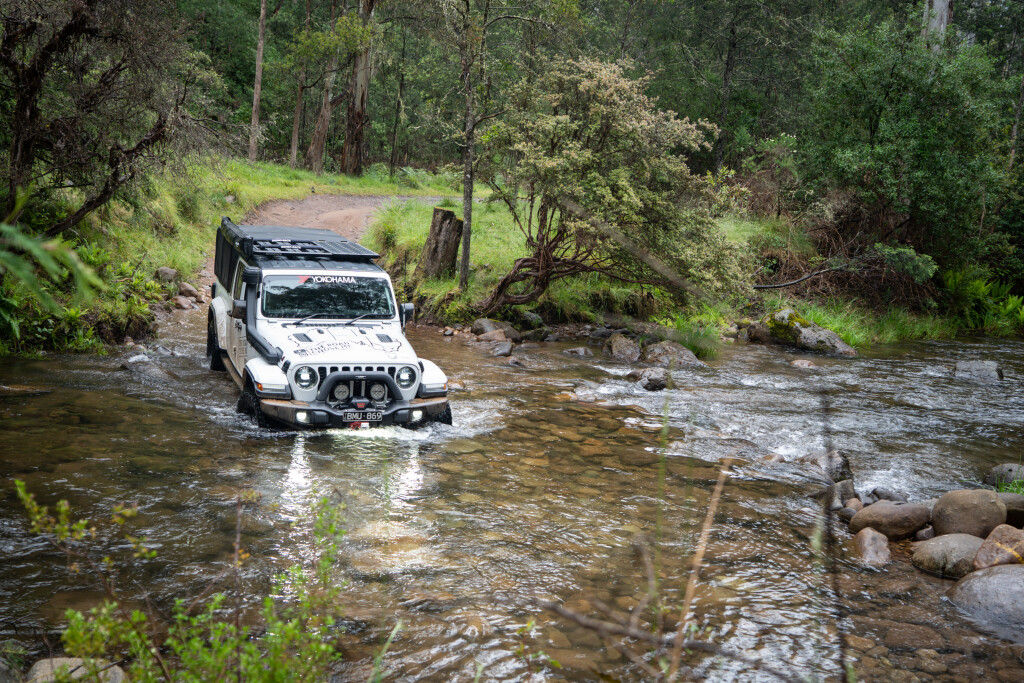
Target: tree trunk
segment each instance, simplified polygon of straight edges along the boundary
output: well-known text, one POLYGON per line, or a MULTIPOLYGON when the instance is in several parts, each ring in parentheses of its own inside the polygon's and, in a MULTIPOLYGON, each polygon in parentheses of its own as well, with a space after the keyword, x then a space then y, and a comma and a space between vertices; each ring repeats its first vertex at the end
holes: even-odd
POLYGON ((258 153, 259 119, 263 64, 263 57, 265 40, 267 5, 266 0, 261 0, 256 59, 256 67, 251 122, 248 157, 250 161, 255 161, 258 153))
POLYGON ((463 231, 463 221, 457 217, 453 211, 435 206, 429 233, 414 274, 416 281, 446 276, 454 272, 461 238, 463 231))
POLYGON ((465 107, 463 162, 464 166, 462 251, 460 266, 459 288, 463 291, 468 287, 470 249, 471 243, 472 210, 474 174, 473 168, 474 158, 475 124, 475 115, 473 109, 473 92, 469 61, 464 57, 463 72, 465 107))
POLYGON ((939 50, 946 30, 951 21, 953 8, 953 0, 924 0, 924 19, 922 29, 922 36, 927 42, 934 37, 934 41, 931 45, 933 50, 939 50))
POLYGON ((718 120, 719 136, 715 143, 714 150, 714 169, 716 175, 720 172, 724 161, 724 150, 726 134, 726 121, 728 114, 731 95, 731 85, 735 67, 736 57, 737 37, 735 19, 730 24, 730 34, 725 66, 723 76, 723 85, 721 102, 718 120))
POLYGON ((1008 173, 1013 168, 1019 139, 1019 134, 1021 115, 1024 108, 1024 77, 1022 75, 1020 91, 1015 111, 1015 116, 1011 131, 1011 142, 1009 158, 1007 169, 1008 173))
MULTIPOLYGON (((369 43, 365 50, 356 55, 354 60, 351 87, 351 99, 347 110, 345 139, 342 151, 341 166, 342 172, 348 175, 357 175, 361 172, 366 157, 364 131, 367 121, 367 100, 370 77, 371 49, 369 43)), ((364 23, 372 22, 376 0, 361 0, 360 14, 364 23)))
POLYGON ((398 132, 399 123, 402 106, 402 94, 404 82, 404 62, 406 55, 406 34, 403 27, 402 39, 402 48, 400 57, 394 120, 392 129, 391 142, 391 149, 389 161, 389 174, 393 177, 395 172, 398 132))
MULTIPOLYGON (((334 104, 331 94, 338 65, 338 54, 334 52, 329 59, 324 76, 324 86, 321 107, 304 161, 305 167, 318 175, 322 173, 324 150, 329 131, 334 104)), ((332 1, 331 12, 331 26, 334 31, 335 19, 335 5, 332 1)))
MULTIPOLYGON (((289 159, 289 164, 290 168, 295 168, 297 161, 297 152, 300 128, 300 123, 302 118, 303 100, 305 88, 305 81, 306 69, 304 63, 300 70, 297 92, 297 97, 291 139, 289 159)), ((306 0, 306 9, 305 30, 308 32, 310 28, 311 18, 311 7, 310 0, 306 0)))

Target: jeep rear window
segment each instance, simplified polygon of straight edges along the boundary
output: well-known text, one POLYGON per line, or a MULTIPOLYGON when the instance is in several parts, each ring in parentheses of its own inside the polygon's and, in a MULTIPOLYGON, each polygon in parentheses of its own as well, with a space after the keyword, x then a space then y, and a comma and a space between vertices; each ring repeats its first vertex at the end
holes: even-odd
POLYGON ((315 315, 320 319, 349 319, 361 316, 368 318, 391 318, 396 314, 388 281, 382 278, 329 275, 315 275, 278 275, 265 277, 263 286, 262 309, 264 316, 271 318, 302 318, 315 315))

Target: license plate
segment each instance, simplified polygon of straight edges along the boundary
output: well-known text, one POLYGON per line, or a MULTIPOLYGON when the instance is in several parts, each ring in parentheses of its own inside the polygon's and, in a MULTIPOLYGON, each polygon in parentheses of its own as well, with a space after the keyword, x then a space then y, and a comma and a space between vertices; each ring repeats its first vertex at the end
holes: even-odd
POLYGON ((382 412, 378 411, 371 411, 369 412, 345 412, 343 415, 343 420, 347 422, 359 422, 382 421, 382 412))

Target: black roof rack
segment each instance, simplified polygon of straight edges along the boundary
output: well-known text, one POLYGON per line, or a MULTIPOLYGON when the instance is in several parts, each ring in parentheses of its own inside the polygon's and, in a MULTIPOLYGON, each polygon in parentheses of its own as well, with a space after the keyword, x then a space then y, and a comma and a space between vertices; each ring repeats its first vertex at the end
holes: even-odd
POLYGON ((303 260, 327 260, 369 263, 378 258, 378 254, 357 243, 324 229, 269 226, 237 225, 226 217, 222 217, 221 228, 225 236, 240 253, 248 258, 258 257, 303 260))

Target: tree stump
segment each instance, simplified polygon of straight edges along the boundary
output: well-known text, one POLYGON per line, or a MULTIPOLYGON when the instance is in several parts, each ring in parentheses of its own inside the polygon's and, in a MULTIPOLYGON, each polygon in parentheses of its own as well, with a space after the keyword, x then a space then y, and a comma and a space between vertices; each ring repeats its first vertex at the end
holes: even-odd
POLYGON ((428 236, 414 274, 414 278, 421 281, 426 279, 446 276, 454 272, 463 229, 463 221, 453 211, 435 206, 428 236))

